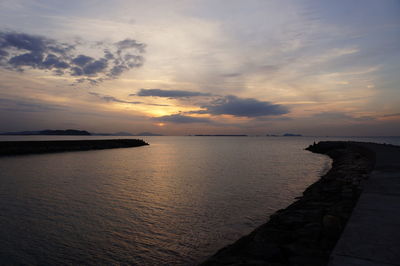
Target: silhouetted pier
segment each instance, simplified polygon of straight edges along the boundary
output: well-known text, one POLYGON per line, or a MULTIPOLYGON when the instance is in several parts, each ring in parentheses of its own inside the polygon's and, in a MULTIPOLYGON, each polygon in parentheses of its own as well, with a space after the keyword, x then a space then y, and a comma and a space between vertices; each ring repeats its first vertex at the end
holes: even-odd
POLYGON ((124 148, 144 146, 149 144, 139 139, 111 139, 107 140, 73 140, 51 141, 0 141, 0 156, 20 155, 31 154, 53 153, 58 152, 77 151, 98 150, 103 149, 124 148))

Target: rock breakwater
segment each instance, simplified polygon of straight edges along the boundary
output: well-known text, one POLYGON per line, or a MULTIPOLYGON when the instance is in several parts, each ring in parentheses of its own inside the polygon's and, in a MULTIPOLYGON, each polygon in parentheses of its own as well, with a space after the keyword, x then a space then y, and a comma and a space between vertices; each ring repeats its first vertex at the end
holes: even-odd
POLYGON ((77 151, 95 150, 102 149, 123 148, 143 146, 149 144, 139 139, 111 139, 107 140, 73 140, 51 141, 0 141, 0 156, 20 155, 31 154, 52 153, 56 152, 77 151))
POLYGON ((327 264, 331 253, 343 230, 361 193, 364 181, 368 179, 369 173, 373 170, 375 162, 375 153, 356 142, 322 142, 311 145, 306 149, 312 152, 325 154, 333 159, 332 168, 316 182, 307 188, 295 202, 286 208, 278 211, 271 216, 268 222, 262 225, 248 235, 241 238, 234 243, 221 249, 217 253, 200 265, 305 265, 310 266, 327 264))

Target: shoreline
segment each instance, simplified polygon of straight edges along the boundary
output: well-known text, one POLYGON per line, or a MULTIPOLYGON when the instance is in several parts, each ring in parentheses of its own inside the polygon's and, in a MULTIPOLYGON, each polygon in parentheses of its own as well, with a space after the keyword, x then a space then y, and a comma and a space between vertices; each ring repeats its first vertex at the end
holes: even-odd
POLYGON ((103 149, 126 148, 144 146, 149 144, 139 139, 108 139, 104 140, 71 140, 37 141, 0 141, 0 156, 11 156, 35 154, 54 153, 63 152, 78 151, 99 150, 103 149))
POLYGON ((296 201, 284 209, 276 211, 265 224, 261 225, 249 234, 229 245, 224 247, 199 265, 205 266, 214 265, 303 265, 312 266, 327 265, 331 254, 343 231, 361 194, 365 182, 374 169, 376 161, 376 152, 368 145, 387 146, 391 145, 344 141, 324 141, 309 146, 306 150, 316 153, 325 154, 333 160, 331 169, 317 181, 309 186, 296 201))

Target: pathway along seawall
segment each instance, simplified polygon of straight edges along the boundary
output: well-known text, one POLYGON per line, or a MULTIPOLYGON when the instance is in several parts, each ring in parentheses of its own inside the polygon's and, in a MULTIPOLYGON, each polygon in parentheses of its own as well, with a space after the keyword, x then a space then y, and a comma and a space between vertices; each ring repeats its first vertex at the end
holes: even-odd
POLYGON ((241 238, 234 243, 223 248, 200 265, 206 266, 213 265, 301 265, 308 266, 328 264, 330 255, 343 231, 361 194, 364 185, 375 165, 376 157, 376 151, 370 148, 371 145, 384 146, 384 145, 354 142, 329 141, 311 145, 306 149, 312 152, 325 154, 333 159, 332 168, 316 182, 307 188, 297 200, 286 208, 279 210, 271 216, 268 222, 262 225, 249 234, 241 238))
POLYGON ((0 141, 0 156, 10 156, 19 155, 34 154, 53 153, 57 152, 78 151, 97 150, 102 149, 125 148, 143 146, 149 144, 139 139, 109 139, 105 140, 73 140, 51 141, 0 141))

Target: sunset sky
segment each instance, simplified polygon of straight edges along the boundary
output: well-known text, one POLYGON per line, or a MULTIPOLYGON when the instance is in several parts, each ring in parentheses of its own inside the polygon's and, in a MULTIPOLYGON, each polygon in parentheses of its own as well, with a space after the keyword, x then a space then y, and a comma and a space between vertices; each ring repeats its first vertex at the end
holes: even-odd
POLYGON ((279 134, 288 132, 309 135, 400 135, 400 0, 324 1, 266 1, 204 0, 172 1, 38 0, 1 0, 0 6, 0 131, 11 131, 72 128, 98 132, 110 132, 125 131, 135 133, 146 131, 168 135, 205 134, 279 134))

